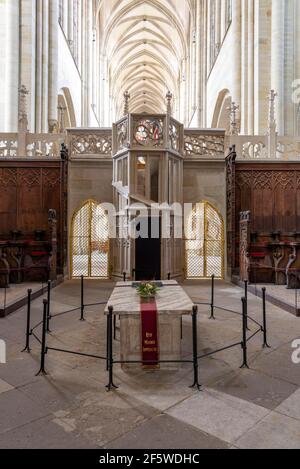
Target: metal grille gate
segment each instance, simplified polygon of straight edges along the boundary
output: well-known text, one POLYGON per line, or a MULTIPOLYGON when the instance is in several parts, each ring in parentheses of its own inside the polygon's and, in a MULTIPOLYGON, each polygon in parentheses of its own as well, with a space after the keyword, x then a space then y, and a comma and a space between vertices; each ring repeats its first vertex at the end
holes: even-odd
POLYGON ((210 278, 213 274, 217 278, 224 279, 224 224, 221 216, 213 206, 207 202, 194 204, 186 226, 186 277, 189 279, 201 279, 210 278))
POLYGON ((92 278, 108 278, 109 273, 109 235, 108 218, 104 211, 98 203, 90 199, 74 214, 72 222, 71 235, 71 266, 72 278, 77 278, 82 276, 92 278))

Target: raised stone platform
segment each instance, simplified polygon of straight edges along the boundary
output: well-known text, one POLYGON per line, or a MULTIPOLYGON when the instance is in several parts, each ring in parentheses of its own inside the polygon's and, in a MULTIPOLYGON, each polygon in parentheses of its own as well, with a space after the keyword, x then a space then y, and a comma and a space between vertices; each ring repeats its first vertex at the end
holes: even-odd
MULTIPOLYGON (((36 282, 27 282, 20 284, 12 284, 9 288, 5 289, 0 289, 0 319, 16 311, 23 306, 27 304, 28 290, 31 289, 32 291, 32 300, 37 298, 44 294, 47 290, 47 283, 44 284, 36 282)), ((51 283, 53 288, 63 282, 63 277, 59 276, 57 280, 51 283)))
MULTIPOLYGON (((296 316, 296 317, 300 317, 300 290, 287 289, 287 287, 283 285, 265 284, 249 284, 249 292, 255 295, 260 298, 262 297, 262 288, 266 287, 266 298, 268 302, 296 316)), ((234 283, 244 289, 244 284, 237 277, 233 278, 233 283, 234 283)))

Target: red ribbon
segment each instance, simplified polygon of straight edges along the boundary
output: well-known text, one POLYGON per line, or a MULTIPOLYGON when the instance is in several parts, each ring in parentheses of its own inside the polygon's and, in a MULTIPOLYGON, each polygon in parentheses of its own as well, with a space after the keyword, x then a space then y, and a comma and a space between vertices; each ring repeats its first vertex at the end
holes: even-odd
POLYGON ((159 364, 159 355, 158 332, 158 313, 155 299, 150 302, 141 302, 141 315, 142 349, 142 356, 143 366, 146 367, 153 368, 153 367, 157 368, 159 364))

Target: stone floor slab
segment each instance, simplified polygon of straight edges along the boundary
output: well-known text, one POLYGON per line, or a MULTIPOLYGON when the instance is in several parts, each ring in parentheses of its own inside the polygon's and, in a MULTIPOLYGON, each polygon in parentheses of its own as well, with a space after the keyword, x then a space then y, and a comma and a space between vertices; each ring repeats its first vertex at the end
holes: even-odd
POLYGON ((17 389, 5 393, 0 396, 0 434, 34 421, 49 414, 49 411, 41 406, 37 403, 35 403, 21 392, 17 389))
MULTIPOLYGON (((209 382, 209 386, 217 390, 245 400, 268 409, 273 410, 283 401, 293 394, 297 390, 297 386, 253 370, 239 370, 216 380, 209 382)), ((299 404, 300 402, 300 395, 299 397, 299 404)))
POLYGON ((293 351, 291 347, 292 339, 290 343, 284 347, 267 354, 259 357, 251 363, 251 367, 255 369, 263 372, 278 379, 284 380, 290 383, 295 385, 300 386, 300 378, 299 365, 293 364, 292 361, 292 353, 293 351))
POLYGON ((299 421, 275 412, 273 412, 256 425, 248 432, 239 439, 235 444, 237 446, 241 449, 300 449, 300 423, 299 421))
POLYGON ((225 443, 178 420, 167 415, 160 415, 152 419, 141 425, 130 433, 110 443, 105 447, 108 449, 179 449, 228 449, 228 445, 225 443))
POLYGON ((154 409, 136 400, 131 396, 121 394, 117 392, 108 393, 104 390, 99 389, 97 392, 87 392, 77 396, 73 407, 66 411, 55 412, 54 417, 52 421, 58 426, 71 433, 75 432, 80 432, 84 438, 96 445, 101 447, 106 445, 111 441, 121 437, 126 434, 132 431, 147 420, 156 416, 159 413, 154 409))
POLYGON ((217 391, 206 388, 203 391, 179 404, 167 412, 170 415, 203 431, 212 435, 221 440, 232 444, 248 430, 269 413, 267 409, 217 391))
POLYGON ((276 409, 277 413, 278 412, 299 420, 300 422, 300 389, 297 390, 297 391, 293 393, 290 397, 283 402, 276 409))
POLYGON ((6 382, 1 379, 0 380, 0 395, 6 392, 10 391, 14 389, 13 386, 12 386, 6 382))
POLYGON ((22 426, 10 431, 0 434, 0 448, 3 449, 94 449, 97 447, 91 443, 79 434, 69 433, 60 428, 47 417, 22 426))

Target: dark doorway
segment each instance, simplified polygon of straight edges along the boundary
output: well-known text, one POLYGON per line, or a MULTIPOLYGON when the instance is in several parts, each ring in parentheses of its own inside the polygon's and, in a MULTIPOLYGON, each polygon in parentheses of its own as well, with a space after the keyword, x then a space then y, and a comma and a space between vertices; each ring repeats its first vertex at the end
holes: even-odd
POLYGON ((137 224, 137 231, 140 232, 140 226, 143 222, 145 227, 148 223, 148 238, 138 237, 136 240, 136 264, 135 277, 137 281, 150 280, 160 280, 161 276, 161 251, 160 228, 160 218, 152 218, 150 217, 137 224), (154 232, 155 236, 151 237, 154 232))

